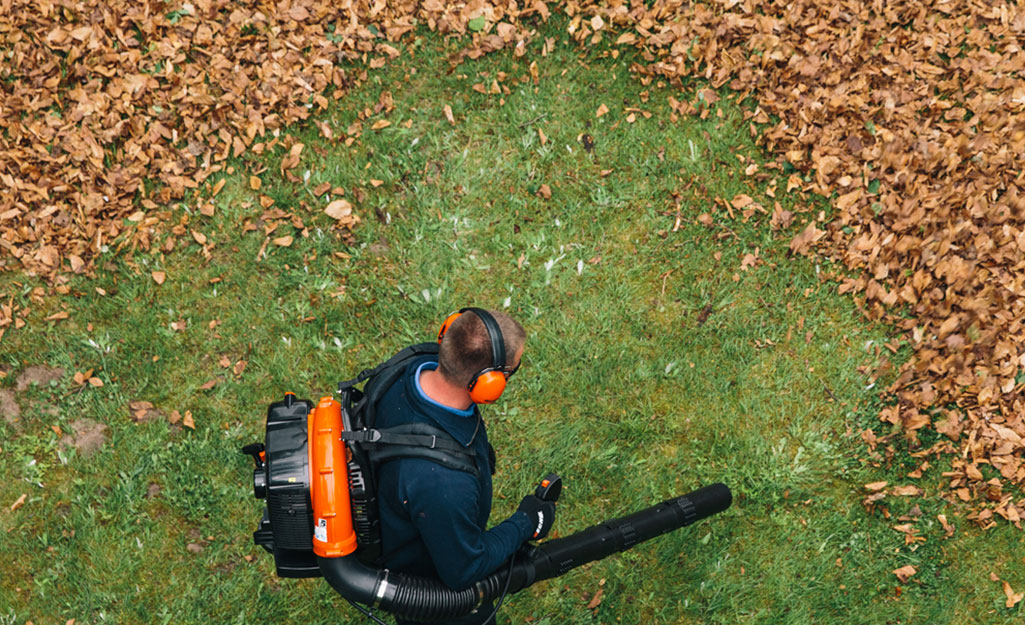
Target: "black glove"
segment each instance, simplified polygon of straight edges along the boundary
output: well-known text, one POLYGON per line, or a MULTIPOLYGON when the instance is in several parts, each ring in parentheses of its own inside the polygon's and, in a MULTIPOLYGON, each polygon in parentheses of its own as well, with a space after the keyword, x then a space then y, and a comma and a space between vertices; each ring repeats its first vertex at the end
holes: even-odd
POLYGON ((530 521, 533 529, 532 536, 528 539, 535 540, 544 538, 549 532, 553 524, 555 516, 555 503, 543 500, 534 495, 527 495, 520 503, 517 511, 525 513, 530 521))

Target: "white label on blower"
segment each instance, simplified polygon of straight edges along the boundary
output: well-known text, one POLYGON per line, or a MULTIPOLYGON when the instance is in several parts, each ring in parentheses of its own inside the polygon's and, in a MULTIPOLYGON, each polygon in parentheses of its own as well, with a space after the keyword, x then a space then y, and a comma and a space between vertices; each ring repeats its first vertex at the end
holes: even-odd
POLYGON ((318 518, 317 523, 315 527, 315 540, 322 542, 327 542, 326 519, 322 518, 318 518))

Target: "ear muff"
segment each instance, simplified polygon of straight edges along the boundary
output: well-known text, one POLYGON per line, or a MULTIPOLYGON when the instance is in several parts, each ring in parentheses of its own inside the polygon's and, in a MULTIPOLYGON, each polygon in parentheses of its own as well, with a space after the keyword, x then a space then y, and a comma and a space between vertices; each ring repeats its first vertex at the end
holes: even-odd
POLYGON ((438 342, 440 343, 451 325, 461 314, 468 311, 474 313, 483 323, 488 333, 492 355, 492 365, 475 374, 471 379, 467 387, 471 400, 475 403, 493 403, 500 397, 506 386, 506 377, 504 373, 505 363, 505 346, 499 325, 490 313, 483 309, 468 307, 448 316, 444 322, 438 334, 438 342))
POLYGON ((502 394, 506 386, 506 378, 503 372, 489 369, 488 368, 471 380, 468 389, 470 392, 470 397, 473 402, 479 404, 483 403, 487 404, 495 402, 502 394))
POLYGON ((438 335, 437 340, 440 345, 444 336, 453 322, 461 315, 463 311, 461 310, 451 314, 447 317, 439 331, 438 335))

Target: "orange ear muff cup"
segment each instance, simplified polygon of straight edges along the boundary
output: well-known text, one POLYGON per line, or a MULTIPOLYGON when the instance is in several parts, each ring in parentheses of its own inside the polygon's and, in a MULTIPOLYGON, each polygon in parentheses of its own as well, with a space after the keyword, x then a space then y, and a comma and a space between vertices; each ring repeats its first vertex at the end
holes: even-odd
POLYGON ((445 334, 451 325, 463 312, 455 312, 447 317, 439 331, 437 339, 440 344, 445 334))
POLYGON ((506 385, 506 378, 503 372, 499 371, 486 371, 475 378, 469 389, 471 400, 475 403, 493 403, 500 397, 504 390, 506 385))

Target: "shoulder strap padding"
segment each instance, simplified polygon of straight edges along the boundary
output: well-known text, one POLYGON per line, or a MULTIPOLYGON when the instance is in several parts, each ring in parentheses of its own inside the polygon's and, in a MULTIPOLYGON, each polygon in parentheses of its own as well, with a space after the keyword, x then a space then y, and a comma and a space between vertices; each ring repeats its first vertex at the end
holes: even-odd
POLYGON ((412 423, 380 430, 365 430, 353 432, 342 431, 342 440, 356 442, 367 452, 372 463, 378 466, 386 461, 398 458, 419 458, 432 461, 448 468, 473 474, 479 476, 475 453, 471 450, 461 445, 443 430, 424 423, 412 423))
POLYGON ((356 378, 339 383, 339 392, 343 395, 359 383, 367 381, 363 389, 362 396, 352 408, 352 415, 359 426, 372 428, 376 421, 376 405, 381 398, 403 373, 412 359, 426 355, 437 354, 439 346, 437 342, 426 342, 406 347, 383 363, 372 369, 364 370, 356 378))

